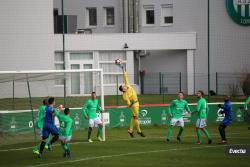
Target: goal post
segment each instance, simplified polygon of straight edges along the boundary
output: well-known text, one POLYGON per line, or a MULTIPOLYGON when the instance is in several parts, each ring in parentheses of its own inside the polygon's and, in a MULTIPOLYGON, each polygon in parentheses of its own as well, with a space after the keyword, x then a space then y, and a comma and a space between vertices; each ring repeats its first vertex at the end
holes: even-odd
MULTIPOLYGON (((20 71, 0 71, 0 133, 14 132, 15 134, 19 134, 28 130, 31 132, 31 124, 35 134, 35 124, 38 108, 42 103, 42 99, 52 96, 56 98, 56 106, 60 104, 64 104, 64 107, 74 108, 78 108, 78 111, 73 110, 71 116, 73 120, 79 120, 84 121, 82 115, 80 115, 80 109, 88 98, 90 98, 91 92, 95 91, 100 101, 100 105, 104 110, 104 92, 103 69, 71 69, 69 70, 42 70, 20 71), (32 117, 32 120, 24 120, 23 115, 18 113, 26 113, 26 117, 32 117), (29 126, 29 129, 25 129, 18 120, 29 126), (30 111, 30 116, 27 115, 30 111)), ((83 127, 83 123, 78 121, 73 122, 74 129, 79 129, 83 127)), ((104 117, 102 113, 103 131, 103 139, 106 141, 104 117)))

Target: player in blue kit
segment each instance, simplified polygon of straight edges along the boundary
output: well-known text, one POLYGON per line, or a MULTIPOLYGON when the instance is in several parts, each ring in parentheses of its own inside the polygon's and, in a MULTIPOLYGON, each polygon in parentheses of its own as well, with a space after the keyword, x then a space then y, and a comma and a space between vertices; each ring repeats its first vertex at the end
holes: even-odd
POLYGON ((225 114, 225 118, 223 120, 220 124, 218 128, 219 131, 221 136, 221 142, 218 144, 225 144, 227 142, 226 137, 226 135, 225 130, 227 126, 231 124, 233 119, 232 120, 233 114, 232 109, 232 105, 230 100, 230 96, 225 96, 224 101, 224 105, 219 104, 218 106, 221 110, 220 112, 221 114, 225 114))
POLYGON ((50 134, 54 137, 48 142, 49 149, 53 143, 58 140, 59 136, 59 132, 56 126, 55 127, 54 118, 55 115, 54 112, 55 99, 54 97, 50 97, 48 100, 48 104, 45 109, 45 115, 43 125, 42 136, 42 140, 40 146, 39 154, 38 156, 40 159, 43 152, 44 148, 46 144, 46 140, 49 136, 50 134))

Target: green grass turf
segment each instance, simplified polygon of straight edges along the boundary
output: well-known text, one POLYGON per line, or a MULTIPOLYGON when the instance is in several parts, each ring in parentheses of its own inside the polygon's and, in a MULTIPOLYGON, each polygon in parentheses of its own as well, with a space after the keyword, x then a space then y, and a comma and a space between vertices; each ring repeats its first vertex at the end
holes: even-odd
MULTIPOLYGON (((5 99, 0 99, 0 106, 1 110, 20 110, 24 109, 28 110, 30 109, 30 105, 29 100, 28 98, 16 98, 15 97, 14 102, 12 98, 3 98, 5 99)), ((170 103, 172 100, 177 98, 176 95, 141 95, 137 96, 139 97, 140 104, 157 104, 170 103)), ((111 95, 113 96, 105 96, 105 106, 115 106, 126 105, 126 104, 122 99, 121 95, 117 96, 115 95, 111 95)), ((81 107, 86 99, 91 97, 67 97, 66 100, 66 106, 69 107, 81 107)), ((32 103, 32 108, 37 109, 42 103, 43 98, 39 97, 34 97, 31 99, 32 103)), ((209 102, 223 102, 223 100, 224 96, 211 96, 209 102)), ((246 98, 245 96, 235 96, 237 97, 232 97, 232 102, 244 102, 246 98)), ((185 99, 190 103, 198 102, 196 96, 186 96, 185 99)), ((56 103, 59 104, 64 104, 64 98, 60 97, 56 97, 56 103)), ((208 99, 207 95, 205 98, 208 99)))
MULTIPOLYGON (((194 125, 186 125, 183 136, 183 142, 179 144, 175 139, 178 132, 178 127, 174 128, 173 139, 172 143, 168 144, 164 143, 166 136, 167 127, 158 127, 154 126, 148 127, 143 127, 144 131, 147 136, 146 138, 142 138, 136 135, 136 139, 130 139, 125 128, 121 129, 120 128, 108 129, 106 130, 107 142, 102 142, 94 141, 94 143, 87 143, 86 140, 87 130, 75 131, 73 134, 73 139, 70 146, 72 154, 72 159, 67 159, 62 157, 62 148, 57 144, 53 145, 53 150, 45 152, 42 159, 38 159, 35 155, 32 154, 32 136, 24 138, 20 135, 15 136, 5 136, 5 141, 9 138, 16 138, 17 142, 12 144, 5 143, 0 145, 0 167, 11 166, 16 166, 20 167, 25 166, 34 166, 39 165, 43 166, 74 167, 90 166, 97 167, 129 167, 138 166, 149 167, 164 167, 195 166, 210 167, 221 166, 219 167, 230 166, 249 166, 250 156, 237 157, 225 155, 225 146, 218 145, 219 137, 217 125, 209 125, 208 127, 213 139, 213 144, 208 145, 204 136, 203 137, 203 143, 200 145, 195 145, 196 138, 194 125), (26 149, 16 150, 18 148, 24 148, 30 147, 26 149), (9 149, 14 149, 15 150, 5 151, 9 149)), ((238 144, 245 144, 250 145, 250 131, 247 129, 248 125, 244 123, 240 124, 233 124, 227 128, 228 143, 229 145, 238 144)), ((92 135, 95 140, 96 129, 92 135)))

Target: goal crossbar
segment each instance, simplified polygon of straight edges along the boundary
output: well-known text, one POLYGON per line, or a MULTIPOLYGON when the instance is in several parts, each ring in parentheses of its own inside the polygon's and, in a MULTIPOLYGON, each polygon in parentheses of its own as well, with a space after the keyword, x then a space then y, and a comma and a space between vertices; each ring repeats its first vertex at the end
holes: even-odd
POLYGON ((81 72, 101 72, 102 74, 103 70, 101 69, 76 69, 74 70, 30 70, 14 71, 0 71, 0 74, 31 74, 46 73, 66 73, 81 72))

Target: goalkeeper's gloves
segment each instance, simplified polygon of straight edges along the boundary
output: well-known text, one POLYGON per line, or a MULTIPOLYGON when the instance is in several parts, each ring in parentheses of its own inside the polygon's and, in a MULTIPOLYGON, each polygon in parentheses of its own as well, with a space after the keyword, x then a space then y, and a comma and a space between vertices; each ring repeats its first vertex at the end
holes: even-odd
POLYGON ((124 67, 121 63, 120 66, 124 72, 124 67))

